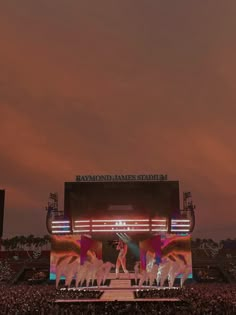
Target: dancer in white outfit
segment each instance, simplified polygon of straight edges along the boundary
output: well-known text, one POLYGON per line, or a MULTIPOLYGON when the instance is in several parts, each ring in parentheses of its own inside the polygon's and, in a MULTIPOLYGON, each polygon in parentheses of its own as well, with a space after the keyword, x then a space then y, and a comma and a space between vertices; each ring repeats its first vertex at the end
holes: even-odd
POLYGON ((104 285, 108 277, 111 270, 111 268, 115 268, 115 265, 110 262, 107 262, 103 264, 104 275, 103 276, 103 285, 104 285))
POLYGON ((135 281, 135 285, 138 285, 139 272, 140 266, 140 261, 138 261, 135 263, 134 270, 134 275, 135 281))
POLYGON ((172 264, 171 260, 169 258, 165 258, 160 264, 158 269, 157 276, 157 285, 163 286, 165 281, 168 277, 169 272, 172 264))
POLYGON ((148 272, 149 285, 151 286, 153 285, 157 275, 158 269, 158 265, 156 264, 154 264, 150 272, 148 272))

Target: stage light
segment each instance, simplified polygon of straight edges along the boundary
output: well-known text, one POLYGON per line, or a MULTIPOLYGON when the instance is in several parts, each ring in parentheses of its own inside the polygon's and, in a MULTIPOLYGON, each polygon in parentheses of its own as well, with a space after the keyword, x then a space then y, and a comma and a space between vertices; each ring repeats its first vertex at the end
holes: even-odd
POLYGON ((182 222, 190 222, 190 220, 188 219, 173 219, 171 220, 173 223, 182 222))
POLYGON ((171 227, 190 227, 190 224, 171 224, 171 227))
POLYGON ((189 229, 180 229, 182 230, 176 229, 171 229, 172 232, 189 232, 189 229))
MULTIPOLYGON (((147 222, 150 220, 148 219, 125 219, 121 221, 132 222, 147 222)), ((92 222, 116 222, 119 220, 115 219, 117 220, 113 219, 102 219, 104 220, 98 219, 100 220, 92 220, 92 222)))
MULTIPOLYGON (((116 226, 122 227, 120 226, 125 227, 135 227, 139 226, 140 227, 147 227, 150 225, 148 224, 132 224, 122 225, 114 224, 116 225, 112 224, 108 224, 110 225, 106 225, 106 227, 118 227, 116 226)), ((104 225, 97 224, 93 224, 92 227, 104 227, 104 225)), ((164 226, 166 226, 165 224, 164 226)))
POLYGON ((125 233, 124 233, 127 238, 130 239, 130 237, 125 233))
POLYGON ((111 228, 113 229, 93 229, 92 232, 112 232, 116 231, 121 232, 127 231, 125 232, 147 232, 150 230, 148 229, 136 229, 128 230, 127 228, 125 229, 117 229, 111 228))
POLYGON ((69 225, 70 221, 68 220, 64 221, 52 221, 52 224, 63 223, 68 223, 69 225))

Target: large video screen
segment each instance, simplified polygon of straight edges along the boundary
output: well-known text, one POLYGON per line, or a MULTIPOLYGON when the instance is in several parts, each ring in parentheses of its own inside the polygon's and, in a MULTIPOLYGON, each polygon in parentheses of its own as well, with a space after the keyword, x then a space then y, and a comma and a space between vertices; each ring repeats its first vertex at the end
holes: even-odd
POLYGON ((144 216, 153 217, 157 216, 162 217, 169 217, 175 215, 177 215, 180 207, 179 202, 179 181, 157 181, 155 182, 81 182, 65 183, 65 202, 64 207, 66 216, 72 219, 108 217, 119 215, 125 217, 144 216))
POLYGON ((100 260, 102 259, 102 242, 93 239, 82 235, 75 235, 57 236, 55 235, 51 237, 51 246, 50 269, 50 280, 69 278, 73 278, 80 268, 86 261, 92 261, 94 257, 100 260))
MULTIPOLYGON (((109 272, 115 272, 115 268, 120 256, 120 248, 117 244, 121 241, 126 244, 127 248, 125 256, 125 263, 127 270, 133 274, 133 277, 137 272, 137 278, 139 278, 139 284, 144 285, 148 278, 153 284, 156 280, 156 285, 165 286, 168 280, 170 286, 174 286, 175 280, 180 278, 183 281, 188 278, 192 278, 192 266, 191 239, 191 235, 162 234, 164 235, 156 235, 141 241, 126 235, 121 235, 111 242, 104 241, 102 242, 83 235, 82 236, 76 235, 52 236, 52 244, 50 270, 50 280, 56 280, 57 286, 60 279, 65 279, 68 286, 74 279, 78 285, 81 284, 87 279, 88 283, 91 278, 97 279, 102 272, 108 271, 106 276, 109 278, 109 272), (138 269, 136 268, 138 262, 138 269)), ((122 273, 122 268, 119 269, 122 273)))
POLYGON ((141 270, 149 270, 151 266, 155 265, 159 274, 160 285, 162 286, 169 276, 169 280, 173 282, 171 285, 172 287, 176 278, 192 278, 192 263, 191 240, 191 235, 162 234, 164 235, 157 235, 143 241, 139 241, 140 255, 140 266, 141 270))

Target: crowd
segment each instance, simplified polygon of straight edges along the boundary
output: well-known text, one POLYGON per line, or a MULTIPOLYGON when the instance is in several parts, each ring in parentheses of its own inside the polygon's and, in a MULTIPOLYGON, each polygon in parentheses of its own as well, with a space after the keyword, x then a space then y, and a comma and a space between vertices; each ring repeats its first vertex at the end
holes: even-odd
POLYGON ((102 314, 106 315, 123 314, 188 314, 201 315, 203 314, 220 315, 224 314, 229 315, 236 314, 236 286, 223 284, 198 284, 179 289, 136 291, 136 297, 149 298, 162 297, 177 297, 183 302, 182 304, 154 302, 96 302, 92 303, 82 302, 78 304, 57 304, 55 301, 60 299, 99 298, 102 292, 98 291, 75 290, 56 290, 53 285, 41 285, 29 286, 28 284, 11 286, 3 283, 0 287, 0 314, 4 315, 6 314, 23 315, 25 314, 60 315, 84 314, 89 315, 102 314))
POLYGON ((88 290, 82 289, 84 290, 70 289, 62 289, 56 293, 57 299, 71 299, 69 300, 78 299, 99 299, 103 293, 103 291, 97 290, 88 290))
POLYGON ((1 261, 0 259, 0 282, 3 281, 7 281, 11 280, 12 277, 14 273, 8 261, 9 260, 3 260, 1 261))
POLYGON ((228 266, 227 270, 231 276, 235 279, 236 279, 236 263, 232 262, 230 262, 228 266))
POLYGON ((31 271, 29 277, 28 274, 24 275, 24 278, 29 282, 27 283, 34 284, 40 284, 45 282, 46 280, 47 282, 48 277, 48 273, 44 271, 36 271, 34 269, 32 273, 31 271))
POLYGON ((224 276, 223 275, 220 271, 219 268, 215 267, 206 266, 204 267, 196 269, 194 275, 195 275, 195 279, 199 282, 215 282, 219 283, 221 282, 225 282, 224 276))
POLYGON ((176 288, 171 289, 167 288, 164 289, 146 289, 136 290, 134 294, 135 294, 135 298, 143 298, 141 299, 150 298, 179 298, 180 294, 182 297, 183 291, 181 288, 176 289, 176 288))

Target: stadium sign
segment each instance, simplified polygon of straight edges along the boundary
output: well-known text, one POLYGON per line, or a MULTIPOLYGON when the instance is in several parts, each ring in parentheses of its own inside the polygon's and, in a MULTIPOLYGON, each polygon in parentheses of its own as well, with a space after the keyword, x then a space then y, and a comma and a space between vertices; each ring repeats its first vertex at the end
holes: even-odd
POLYGON ((130 181, 166 181, 167 179, 167 175, 159 174, 151 174, 147 175, 77 175, 76 178, 76 182, 110 182, 115 181, 113 182, 121 181, 119 182, 130 181))

